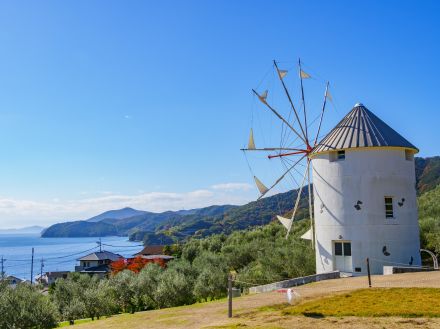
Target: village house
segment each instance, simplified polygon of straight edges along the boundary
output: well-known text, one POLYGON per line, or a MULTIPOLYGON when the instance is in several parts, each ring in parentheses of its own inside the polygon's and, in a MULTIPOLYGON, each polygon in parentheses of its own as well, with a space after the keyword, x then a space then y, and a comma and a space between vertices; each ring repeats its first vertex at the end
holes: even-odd
POLYGON ((50 272, 45 272, 41 277, 39 274, 36 278, 36 282, 41 283, 39 284, 49 285, 53 283, 58 279, 66 279, 70 271, 52 271, 50 272))
POLYGON ((162 245, 148 245, 150 246, 145 246, 142 250, 134 255, 135 256, 143 256, 158 255, 162 255, 164 252, 164 246, 162 245))
POLYGON ((8 285, 15 287, 18 283, 19 284, 23 282, 23 280, 14 276, 8 276, 3 279, 2 280, 6 281, 8 285))
POLYGON ((149 261, 150 262, 156 263, 161 265, 165 265, 166 263, 174 258, 173 256, 167 255, 164 254, 164 246, 162 245, 149 245, 151 246, 146 246, 139 252, 133 255, 136 257, 140 257, 139 256, 149 261))
POLYGON ((94 252, 80 258, 77 260, 81 263, 79 266, 75 266, 75 272, 86 273, 86 274, 95 275, 102 277, 106 276, 107 274, 111 272, 110 264, 115 261, 125 258, 123 256, 107 251, 100 251, 98 252, 94 252))

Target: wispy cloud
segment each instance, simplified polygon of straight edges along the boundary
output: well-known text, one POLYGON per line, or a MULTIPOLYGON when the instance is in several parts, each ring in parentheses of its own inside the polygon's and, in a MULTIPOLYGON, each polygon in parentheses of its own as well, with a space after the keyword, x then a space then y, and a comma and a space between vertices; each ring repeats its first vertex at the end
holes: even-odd
POLYGON ((223 183, 219 184, 213 185, 210 187, 215 190, 232 191, 240 190, 244 191, 248 191, 252 189, 254 187, 253 186, 247 183, 223 183))
POLYGON ((119 194, 102 194, 96 197, 85 197, 73 200, 67 200, 53 199, 46 202, 0 197, 0 228, 18 227, 37 224, 46 225, 67 220, 84 219, 108 210, 129 207, 156 212, 174 210, 198 208, 218 204, 244 204, 254 199, 255 195, 251 185, 244 183, 224 183, 214 185, 208 188, 179 193, 175 192, 145 192, 131 195, 119 194))

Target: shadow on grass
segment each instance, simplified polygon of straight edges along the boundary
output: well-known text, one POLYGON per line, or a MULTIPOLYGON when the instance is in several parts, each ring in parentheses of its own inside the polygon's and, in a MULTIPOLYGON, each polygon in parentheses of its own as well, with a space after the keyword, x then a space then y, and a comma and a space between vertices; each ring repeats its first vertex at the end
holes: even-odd
POLYGON ((302 314, 306 317, 314 318, 316 319, 320 319, 325 317, 324 314, 317 312, 303 312, 302 314))

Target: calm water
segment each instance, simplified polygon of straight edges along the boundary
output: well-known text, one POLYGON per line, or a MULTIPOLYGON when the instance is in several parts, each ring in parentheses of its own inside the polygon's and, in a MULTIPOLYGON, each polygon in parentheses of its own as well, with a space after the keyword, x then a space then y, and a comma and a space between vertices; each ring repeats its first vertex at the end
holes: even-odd
MULTIPOLYGON (((25 279, 30 279, 31 269, 32 247, 34 247, 34 276, 40 273, 41 265, 41 259, 43 259, 44 267, 43 271, 52 271, 65 270, 74 271, 74 266, 78 264, 77 259, 89 253, 100 250, 97 243, 98 238, 40 238, 39 235, 25 234, 20 235, 4 234, 0 234, 0 259, 2 255, 6 260, 4 263, 4 270, 7 275, 13 275, 25 279)), ((118 253, 125 257, 130 256, 142 249, 141 244, 128 241, 128 237, 106 237, 101 239, 103 245, 101 249, 118 253)))

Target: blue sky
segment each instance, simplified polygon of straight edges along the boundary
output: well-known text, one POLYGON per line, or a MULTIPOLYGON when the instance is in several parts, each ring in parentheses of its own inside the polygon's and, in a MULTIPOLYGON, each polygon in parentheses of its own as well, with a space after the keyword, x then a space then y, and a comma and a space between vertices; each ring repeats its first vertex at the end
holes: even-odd
POLYGON ((438 106, 440 42, 440 2, 380 1, 359 2, 335 1, 118 1, 2 1, 0 5, 0 142, 0 228, 36 224, 46 225, 60 220, 83 218, 101 211, 126 205, 156 211, 203 206, 213 203, 244 203, 257 197, 247 166, 240 149, 247 141, 252 113, 265 110, 255 106, 250 90, 257 86, 275 59, 292 68, 299 56, 316 79, 306 86, 313 108, 318 109, 325 81, 329 79, 336 106, 329 106, 324 126, 326 132, 344 116, 356 102, 360 101, 419 148, 421 156, 439 155, 437 143, 440 137, 438 106))

